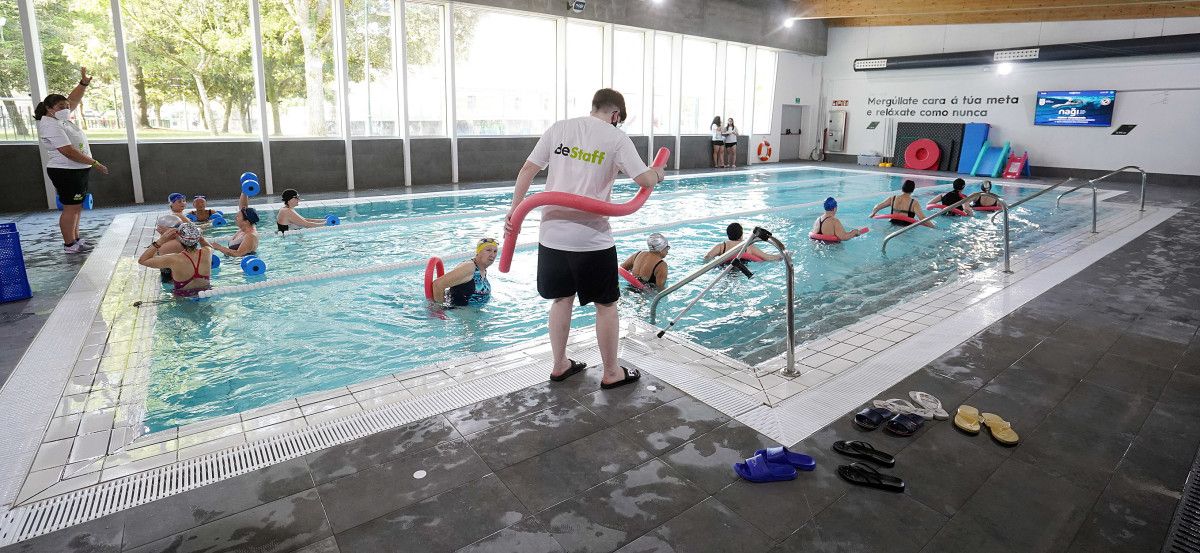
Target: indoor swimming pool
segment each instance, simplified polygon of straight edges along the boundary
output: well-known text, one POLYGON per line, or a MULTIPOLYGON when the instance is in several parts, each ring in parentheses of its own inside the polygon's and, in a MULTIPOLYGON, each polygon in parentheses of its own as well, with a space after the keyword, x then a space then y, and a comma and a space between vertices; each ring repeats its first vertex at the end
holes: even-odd
MULTIPOLYGON (((332 212, 342 218, 342 227, 272 236, 273 220, 264 212, 259 256, 270 265, 266 276, 248 278, 231 262, 215 273, 214 288, 387 264, 399 264, 385 271, 269 286, 197 300, 157 304, 144 424, 149 432, 268 405, 279 401, 524 342, 545 335, 546 304, 534 288, 537 212, 528 217, 510 274, 489 270, 494 297, 481 309, 453 309, 444 319, 433 316, 421 292, 425 261, 431 254, 445 258, 447 267, 464 259, 477 238, 499 236, 510 193, 502 191, 328 205, 301 205, 299 210, 310 218, 332 212)), ((970 218, 942 217, 936 229, 915 229, 890 243, 887 255, 881 253, 881 241, 898 226, 866 217, 874 204, 898 190, 906 176, 806 168, 676 178, 664 182, 637 214, 611 220, 621 260, 644 247, 647 233, 661 232, 670 240, 670 281, 677 280, 703 265, 703 254, 722 239, 728 222, 768 228, 790 248, 795 269, 797 344, 831 332, 932 289, 964 273, 996 267, 1003 254, 1002 225, 982 213, 970 218), (839 216, 848 228, 870 227, 870 234, 841 244, 821 244, 806 238, 826 196, 839 198, 839 216)), ((731 272, 678 323, 677 331, 689 340, 752 365, 784 352, 785 272, 782 262, 751 263, 752 278, 731 272)), ((1092 214, 1076 203, 1056 208, 1048 195, 1013 210, 1010 222, 1014 256, 1084 226, 1092 214)), ((715 272, 685 286, 660 304, 657 319, 661 327, 719 273, 715 272)), ((622 317, 649 318, 649 298, 625 288, 620 306, 622 317)), ((950 188, 949 179, 916 179, 920 203, 950 188)), ((1011 203, 1039 188, 997 184, 995 191, 1011 203)), ((637 187, 628 181, 617 183, 613 201, 626 201, 637 187)), ((576 326, 591 325, 591 309, 575 319, 576 326)), ((971 179, 967 192, 978 190, 978 180, 971 179)))

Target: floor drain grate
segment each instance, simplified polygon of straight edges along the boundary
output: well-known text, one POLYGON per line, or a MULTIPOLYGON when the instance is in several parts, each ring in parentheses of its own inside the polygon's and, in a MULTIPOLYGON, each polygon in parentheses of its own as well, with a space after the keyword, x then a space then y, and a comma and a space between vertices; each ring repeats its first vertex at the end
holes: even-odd
POLYGON ((1200 455, 1198 455, 1184 484, 1183 492, 1161 553, 1194 553, 1200 550, 1200 455))

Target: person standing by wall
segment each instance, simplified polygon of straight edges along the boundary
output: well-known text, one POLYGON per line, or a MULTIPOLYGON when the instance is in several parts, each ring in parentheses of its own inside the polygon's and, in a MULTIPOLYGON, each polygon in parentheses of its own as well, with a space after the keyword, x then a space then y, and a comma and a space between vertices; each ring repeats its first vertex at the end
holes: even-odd
POLYGON ((46 150, 46 172, 56 190, 59 200, 63 206, 59 222, 65 253, 74 254, 92 250, 92 245, 79 238, 79 227, 83 202, 88 193, 88 176, 93 167, 103 174, 108 174, 108 168, 92 157, 87 137, 72 120, 71 113, 80 105, 85 91, 93 78, 87 74, 86 67, 80 67, 80 82, 69 95, 51 94, 35 107, 34 116, 36 120, 41 145, 46 150))
POLYGON ((725 166, 724 161, 724 145, 725 147, 724 136, 720 116, 715 116, 710 126, 712 145, 712 159, 714 168, 721 168, 725 166))
POLYGON ((736 126, 733 118, 729 118, 723 130, 724 145, 725 161, 724 165, 727 167, 736 167, 737 155, 738 130, 736 126))
MULTIPOLYGON (((596 333, 604 369, 600 387, 608 389, 637 381, 640 377, 638 370, 620 367, 617 360, 619 340, 617 253, 607 217, 559 206, 547 206, 542 209, 540 228, 536 287, 542 297, 551 301, 548 324, 554 364, 550 377, 551 381, 561 381, 583 370, 587 364, 568 359, 566 351, 574 302, 577 294, 581 305, 596 302, 596 333)), ((512 213, 525 197, 534 177, 544 168, 549 168, 545 190, 571 193, 609 201, 614 180, 619 170, 632 178, 642 188, 653 187, 665 178, 662 168, 647 168, 631 139, 616 127, 627 117, 623 95, 613 89, 601 89, 594 94, 591 115, 556 122, 542 136, 519 172, 505 230, 510 234, 512 213)))

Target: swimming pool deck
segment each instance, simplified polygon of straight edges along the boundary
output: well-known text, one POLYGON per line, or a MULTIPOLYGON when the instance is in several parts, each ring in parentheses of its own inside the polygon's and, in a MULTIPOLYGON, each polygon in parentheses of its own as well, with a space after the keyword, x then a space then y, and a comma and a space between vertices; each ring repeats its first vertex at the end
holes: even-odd
MULTIPOLYGON (((726 367, 713 353, 676 343, 661 349, 634 328, 624 342, 626 354, 656 377, 635 390, 599 393, 594 382, 524 386, 523 379, 545 379, 533 355, 511 379, 520 390, 375 434, 18 544, 28 550, 129 550, 161 537, 144 550, 164 550, 175 532, 186 548, 211 544, 219 550, 241 550, 251 545, 282 552, 316 541, 313 551, 338 550, 322 539, 334 532, 342 551, 370 551, 372 543, 415 550, 452 550, 491 535, 492 551, 518 537, 530 540, 506 550, 612 550, 636 539, 630 551, 662 541, 686 551, 690 542, 717 551, 724 542, 749 551, 802 546, 818 549, 963 550, 972 542, 1009 550, 1067 550, 1107 550, 1104 540, 1138 540, 1129 547, 1160 543, 1200 436, 1190 428, 1198 402, 1196 329, 1199 282, 1194 280, 1197 208, 1191 207, 1039 297, 1000 320, 958 339, 943 333, 938 351, 962 344, 932 361, 879 397, 905 397, 909 388, 930 391, 952 406, 962 399, 1012 420, 1026 442, 1012 450, 955 433, 946 422, 931 423, 913 439, 863 435, 850 429, 844 408, 825 404, 836 422, 808 429, 798 447, 818 458, 818 470, 791 483, 765 486, 735 482, 727 463, 751 454, 755 444, 789 441, 794 421, 776 418, 774 428, 763 422, 756 397, 763 388, 737 390, 733 382, 755 387, 739 372, 709 376, 709 381, 732 380, 719 389, 698 378, 679 378, 680 369, 726 367), (905 497, 845 488, 832 471, 838 461, 827 446, 837 435, 868 439, 899 456, 896 473, 910 482, 905 497), (862 522, 847 514, 871 513, 872 531, 854 530, 862 522), (704 396, 731 389, 726 398, 704 396), (154 511, 153 522, 135 514, 154 511)), ((891 317, 810 347, 822 383, 764 382, 770 403, 829 403, 819 395, 860 370, 828 365, 837 359, 849 361, 884 329, 891 333, 940 312, 948 294, 891 317)), ((942 313, 949 322, 925 320, 935 326, 965 328, 956 314, 942 313)), ((987 285, 967 283, 965 298, 983 295, 987 285)), ((1037 274, 1033 267, 1018 267, 1016 276, 1037 274)))

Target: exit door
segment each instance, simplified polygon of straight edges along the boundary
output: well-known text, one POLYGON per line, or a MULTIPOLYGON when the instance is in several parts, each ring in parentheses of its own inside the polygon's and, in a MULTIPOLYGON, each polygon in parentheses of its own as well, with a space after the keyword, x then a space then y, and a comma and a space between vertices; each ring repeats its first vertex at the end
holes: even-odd
POLYGON ((780 161, 797 160, 802 158, 801 151, 803 140, 802 130, 804 118, 805 106, 783 105, 782 124, 780 142, 780 161))

